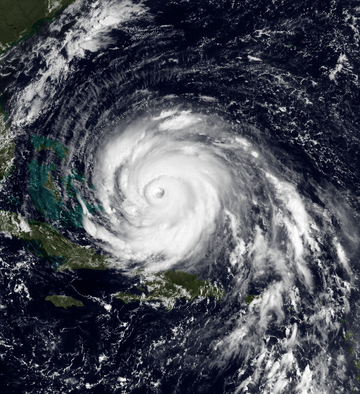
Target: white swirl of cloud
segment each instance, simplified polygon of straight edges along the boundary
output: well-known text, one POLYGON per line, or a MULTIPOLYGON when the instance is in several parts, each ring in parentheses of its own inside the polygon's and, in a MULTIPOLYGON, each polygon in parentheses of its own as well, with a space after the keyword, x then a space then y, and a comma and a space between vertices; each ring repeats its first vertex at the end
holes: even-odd
MULTIPOLYGON (((205 255, 210 264, 219 265, 235 278, 227 294, 227 300, 242 303, 245 296, 255 290, 257 295, 249 306, 247 312, 239 313, 237 319, 221 322, 218 328, 222 335, 210 343, 214 368, 226 368, 230 360, 242 355, 245 360, 238 372, 239 383, 236 393, 246 392, 250 386, 263 384, 267 393, 283 393, 292 385, 290 375, 301 376, 293 388, 296 393, 307 393, 310 387, 325 387, 331 366, 327 350, 331 345, 331 336, 340 330, 341 322, 333 318, 339 309, 348 314, 352 271, 350 267, 348 254, 334 228, 328 195, 321 188, 315 187, 320 202, 316 203, 301 193, 296 185, 279 173, 279 164, 271 153, 251 142, 251 135, 241 136, 222 120, 195 113, 175 110, 162 112, 160 116, 147 117, 115 130, 98 149, 92 173, 97 197, 103 206, 104 214, 99 218, 88 214, 84 216, 84 228, 118 259, 121 268, 133 268, 133 263, 150 271, 160 271, 180 265, 181 269, 200 273, 205 255), (317 335, 304 337, 300 323, 304 319, 313 332, 321 332, 321 344, 325 350, 317 353, 304 368, 294 353, 299 347, 316 346, 320 343, 317 335), (276 343, 276 352, 269 347, 271 326, 286 332, 276 343), (253 372, 243 367, 254 355, 253 372), (226 250, 225 257, 218 258, 220 249, 226 250), (339 299, 332 295, 339 292, 339 299)), ((349 221, 348 215, 341 212, 337 215, 340 221, 349 221)), ((206 337, 208 328, 204 328, 202 335, 206 337)))
POLYGON ((234 183, 232 170, 221 155, 221 151, 214 146, 210 148, 205 144, 195 140, 204 135, 202 131, 206 126, 204 119, 188 112, 165 112, 160 116, 131 124, 126 130, 112 137, 100 151, 94 170, 93 181, 100 201, 104 208, 109 226, 98 226, 88 214, 84 220, 85 229, 93 236, 106 242, 112 251, 122 257, 143 260, 150 257, 159 258, 163 263, 156 263, 156 269, 161 269, 181 260, 196 256, 201 257, 206 251, 209 240, 216 228, 223 208, 229 205, 229 192, 239 202, 234 193, 234 183))

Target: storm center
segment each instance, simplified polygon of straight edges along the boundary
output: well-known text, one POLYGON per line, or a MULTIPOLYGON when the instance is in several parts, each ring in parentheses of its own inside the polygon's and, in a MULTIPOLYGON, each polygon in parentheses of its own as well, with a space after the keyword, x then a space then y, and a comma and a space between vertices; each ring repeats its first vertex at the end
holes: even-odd
POLYGON ((155 196, 159 198, 162 198, 163 197, 165 192, 164 189, 160 188, 159 188, 155 190, 155 196))

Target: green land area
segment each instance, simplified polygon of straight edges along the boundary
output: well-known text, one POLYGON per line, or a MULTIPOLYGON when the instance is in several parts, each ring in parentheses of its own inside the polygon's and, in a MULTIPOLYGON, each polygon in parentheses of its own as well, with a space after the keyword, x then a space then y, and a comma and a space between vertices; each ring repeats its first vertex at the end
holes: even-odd
MULTIPOLYGON (((93 249, 74 244, 64 237, 52 227, 46 223, 25 220, 22 216, 8 211, 0 211, 0 232, 6 232, 21 240, 26 248, 36 255, 53 262, 56 271, 79 269, 106 270, 110 265, 106 257, 95 253, 93 249)), ((225 296, 225 291, 211 284, 208 280, 200 281, 197 275, 179 271, 167 271, 162 273, 150 273, 140 272, 139 275, 144 285, 135 289, 142 294, 118 293, 114 297, 122 300, 126 303, 134 301, 148 302, 155 301, 162 302, 170 311, 179 299, 190 301, 197 297, 210 297, 220 300, 225 296)), ((61 307, 68 304, 65 296, 50 296, 45 299, 61 307)))
POLYGON ((30 176, 30 185, 29 183, 30 195, 35 207, 46 219, 56 221, 57 225, 64 227, 82 228, 82 220, 83 210, 76 197, 76 190, 72 184, 73 176, 69 175, 66 179, 66 190, 72 201, 68 201, 73 205, 71 207, 67 207, 63 202, 57 185, 54 179, 57 169, 56 165, 52 163, 49 165, 44 165, 33 159, 28 165, 30 176))
MULTIPOLYGON (((62 177, 58 177, 57 167, 55 163, 43 164, 34 159, 28 165, 30 176, 30 185, 29 183, 30 195, 35 207, 46 219, 56 222, 58 226, 65 227, 82 228, 83 211, 85 208, 91 213, 101 210, 101 207, 97 207, 90 204, 81 198, 79 192, 74 186, 74 181, 77 181, 86 186, 84 175, 73 168, 69 175, 62 177), (64 203, 61 197, 61 189, 67 196, 67 204, 64 203)), ((31 137, 32 144, 36 151, 49 150, 54 151, 60 160, 66 160, 69 153, 69 149, 58 142, 39 135, 35 135, 31 137)))
POLYGON ((0 108, 0 182, 6 179, 10 175, 12 170, 15 153, 15 145, 13 140, 11 139, 9 131, 5 123, 5 115, 0 108))
POLYGON ((0 5, 0 51, 5 49, 9 45, 11 46, 16 44, 20 40, 25 38, 38 31, 43 22, 51 22, 57 11, 62 8, 70 4, 75 2, 75 0, 1 0, 0 5))
POLYGON ((47 301, 51 301, 50 302, 57 307, 61 307, 67 310, 69 308, 72 306, 82 307, 84 306, 82 302, 78 300, 76 300, 71 297, 60 295, 51 295, 53 296, 48 296, 44 299, 47 301))
POLYGON ((65 147, 61 144, 58 142, 39 135, 33 135, 31 138, 31 142, 34 148, 38 151, 44 150, 47 149, 53 150, 61 160, 66 160, 66 159, 69 154, 69 149, 65 147))
POLYGON ((259 295, 248 295, 245 297, 245 301, 247 305, 249 305, 256 299, 258 299, 262 297, 259 295))
POLYGON ((211 297, 220 300, 225 296, 225 292, 221 289, 211 284, 209 280, 201 281, 199 280, 197 275, 179 271, 165 271, 167 272, 154 274, 142 272, 138 273, 142 279, 147 290, 137 286, 137 290, 142 293, 138 295, 127 293, 117 293, 114 297, 122 300, 126 303, 134 301, 148 302, 151 301, 160 301, 170 310, 173 308, 177 300, 183 298, 190 301, 197 297, 211 297))
MULTIPOLYGON (((80 246, 71 242, 48 224, 36 221, 29 221, 15 213, 7 211, 0 211, 0 232, 6 232, 19 239, 23 242, 25 247, 35 254, 52 261, 56 270, 60 271, 72 269, 88 269, 103 270, 108 268, 109 264, 105 256, 97 255, 93 249, 80 246)), ((58 10, 74 2, 76 0, 1 0, 0 7, 0 53, 13 45, 37 32, 44 22, 51 22, 54 16, 58 10)), ((212 297, 219 300, 225 296, 225 292, 208 281, 200 281, 197 276, 179 271, 168 271, 163 273, 153 274, 140 274, 145 280, 145 288, 136 288, 143 294, 139 295, 119 293, 114 297, 127 301, 159 301, 163 303, 170 309, 175 305, 177 299, 192 300, 196 297, 212 297)), ((55 164, 44 165, 34 160, 29 164, 30 180, 30 193, 36 209, 47 219, 54 220, 62 227, 82 227, 82 221, 83 205, 91 213, 103 208, 92 206, 85 201, 73 203, 71 208, 64 206, 55 176, 57 168, 55 164)), ((0 181, 5 179, 11 174, 15 152, 15 145, 5 124, 5 115, 1 110, 0 115, 0 181)), ((41 136, 32 136, 31 141, 34 148, 38 151, 50 149, 62 160, 66 160, 70 150, 59 143, 41 136)), ((71 174, 60 179, 69 197, 74 199, 79 198, 79 194, 73 185, 73 180, 77 180, 85 184, 84 177, 74 169, 71 174)), ((54 295, 46 297, 46 301, 51 301, 55 306, 67 309, 72 306, 84 306, 81 302, 70 297, 54 295)))
MULTIPOLYGON (((97 255, 93 249, 80 246, 71 242, 50 225, 39 221, 26 220, 15 213, 8 211, 0 211, 0 232, 6 232, 21 240, 26 248, 34 254, 51 261, 57 271, 73 269, 86 269, 103 270, 108 268, 109 264, 105 256, 97 255)), ((93 206, 80 197, 80 192, 73 186, 73 181, 78 181, 85 187, 85 177, 74 168, 66 177, 58 177, 57 167, 54 163, 43 164, 33 159, 29 164, 30 182, 29 186, 30 194, 35 207, 46 219, 56 222, 56 226, 78 228, 82 228, 83 209, 87 209, 91 213, 98 211, 102 208, 93 206), (67 205, 62 201, 61 194, 62 189, 67 196, 67 205)), ((14 153, 14 143, 10 138, 4 122, 4 118, 0 116, 1 138, 0 161, 1 179, 6 178, 11 172, 14 153)), ((53 150, 60 160, 65 160, 70 150, 59 143, 41 136, 32 136, 31 141, 36 151, 53 150)), ((18 202, 10 198, 13 203, 18 202)))
POLYGON ((52 227, 45 223, 34 221, 28 221, 19 215, 8 211, 0 211, 0 231, 9 233, 13 236, 23 241, 25 247, 38 256, 48 259, 52 261, 56 270, 60 271, 76 269, 81 269, 104 270, 108 268, 109 264, 105 256, 99 255, 95 253, 94 249, 84 247, 73 243, 63 236, 52 227))
MULTIPOLYGON (((343 334, 343 338, 345 342, 350 341, 353 346, 350 346, 349 349, 350 354, 353 356, 355 352, 354 346, 356 345, 355 341, 353 339, 353 334, 350 332, 346 332, 343 334)), ((356 360, 353 360, 353 362, 356 368, 359 369, 360 369, 360 362, 356 360)), ((355 377, 355 378, 357 382, 360 382, 360 374, 355 377)), ((351 391, 355 392, 357 391, 355 388, 351 391)), ((342 319, 342 320, 346 321, 343 319, 342 319)))

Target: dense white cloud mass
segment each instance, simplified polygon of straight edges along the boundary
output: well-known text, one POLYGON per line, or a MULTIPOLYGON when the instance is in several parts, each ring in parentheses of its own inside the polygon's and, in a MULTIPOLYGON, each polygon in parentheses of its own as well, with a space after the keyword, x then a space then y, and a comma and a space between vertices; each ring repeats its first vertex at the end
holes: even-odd
POLYGON ((333 243, 332 265, 343 270, 346 278, 352 277, 346 253, 334 233, 332 224, 326 209, 300 194, 295 185, 280 175, 272 156, 263 152, 246 137, 230 131, 230 125, 218 117, 175 108, 163 110, 154 115, 148 114, 126 125, 115 125, 107 131, 97 149, 92 174, 96 199, 102 204, 104 211, 101 217, 84 212, 84 227, 92 237, 98 240, 113 258, 113 265, 131 273, 134 266, 155 272, 178 267, 196 272, 208 261, 207 256, 217 259, 217 245, 229 242, 222 238, 226 228, 230 231, 231 249, 229 260, 237 284, 229 294, 230 299, 241 299, 249 291, 248 284, 252 282, 263 283, 263 292, 250 304, 248 314, 233 321, 231 330, 225 330, 221 340, 212 342, 213 364, 222 367, 239 354, 248 357, 255 354, 255 368, 251 378, 242 380, 241 375, 246 371, 240 369, 238 392, 245 392, 248 386, 264 383, 264 393, 284 393, 291 381, 288 377, 294 372, 299 376, 296 393, 310 393, 313 387, 319 387, 317 392, 326 393, 324 380, 328 372, 326 352, 321 352, 302 369, 293 351, 305 341, 320 342, 316 334, 306 339, 299 334, 298 322, 286 323, 289 308, 304 315, 304 319, 315 332, 321 332, 323 343, 330 341, 331 332, 339 330, 340 324, 328 317, 336 313, 334 300, 328 296, 328 285, 335 279, 337 289, 342 292, 342 306, 345 310, 350 292, 350 283, 336 275, 329 276, 322 265, 324 241, 333 243), (286 334, 280 345, 280 355, 275 357, 262 339, 273 324, 284 327, 286 334), (323 300, 321 305, 306 307, 302 298, 315 297, 323 300), (323 284, 313 275, 323 269, 323 284))

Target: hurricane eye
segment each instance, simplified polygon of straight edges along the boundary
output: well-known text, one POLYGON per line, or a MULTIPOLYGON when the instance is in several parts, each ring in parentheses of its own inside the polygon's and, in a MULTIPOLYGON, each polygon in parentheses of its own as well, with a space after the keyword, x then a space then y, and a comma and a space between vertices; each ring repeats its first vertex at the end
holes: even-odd
POLYGON ((155 193, 154 193, 157 198, 162 198, 164 196, 165 192, 165 190, 161 188, 157 188, 159 189, 155 190, 155 193))
POLYGON ((70 393, 301 394, 350 393, 360 390, 360 193, 359 29, 360 1, 331 0, 247 0, 0 0, 0 284, 0 328, 5 361, 4 393, 70 393))

